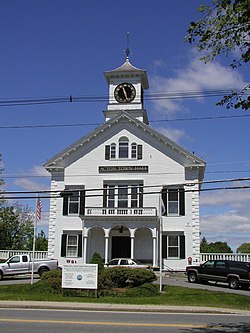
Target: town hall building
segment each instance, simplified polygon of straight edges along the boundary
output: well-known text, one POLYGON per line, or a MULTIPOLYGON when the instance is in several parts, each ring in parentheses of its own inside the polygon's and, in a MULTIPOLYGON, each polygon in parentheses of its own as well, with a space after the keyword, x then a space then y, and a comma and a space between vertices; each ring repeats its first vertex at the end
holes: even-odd
POLYGON ((100 254, 105 263, 114 258, 133 258, 158 267, 162 258, 162 270, 183 270, 189 262, 199 263, 200 246, 199 211, 199 192, 205 169, 205 162, 179 145, 150 127, 144 103, 144 91, 149 88, 147 72, 131 65, 127 54, 126 60, 122 66, 104 73, 109 90, 108 108, 104 111, 104 123, 46 162, 44 166, 51 174, 51 185, 52 197, 50 201, 49 235, 48 253, 50 257, 58 259, 60 265, 70 262, 79 263, 89 263, 95 251, 100 254))

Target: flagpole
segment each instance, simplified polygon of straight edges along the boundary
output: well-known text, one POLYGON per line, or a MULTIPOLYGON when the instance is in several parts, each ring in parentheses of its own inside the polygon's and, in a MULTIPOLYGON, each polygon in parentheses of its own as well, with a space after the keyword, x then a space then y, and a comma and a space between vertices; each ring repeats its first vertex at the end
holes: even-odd
POLYGON ((34 223, 33 241, 33 243, 32 258, 32 262, 31 279, 31 284, 33 284, 34 278, 34 266, 35 250, 36 237, 37 227, 37 209, 39 201, 38 196, 37 194, 36 199, 36 207, 34 223))
POLYGON ((162 213, 161 196, 161 192, 160 190, 159 199, 159 233, 159 262, 159 271, 160 275, 159 280, 159 291, 162 292, 162 213))

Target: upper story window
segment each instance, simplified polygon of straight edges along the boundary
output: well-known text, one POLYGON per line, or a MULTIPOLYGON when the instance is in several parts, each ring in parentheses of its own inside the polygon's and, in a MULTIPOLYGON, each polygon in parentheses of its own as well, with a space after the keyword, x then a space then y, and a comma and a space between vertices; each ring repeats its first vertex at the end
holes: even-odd
POLYGON ((110 144, 112 145, 106 145, 105 148, 105 158, 106 160, 115 159, 142 159, 142 145, 138 144, 135 142, 130 143, 128 138, 124 136, 119 139, 117 143, 114 142, 110 144))
POLYGON ((166 216, 181 216, 185 215, 185 193, 183 188, 172 188, 164 187, 162 191, 162 199, 164 206, 164 210, 163 215, 166 216))
POLYGON ((103 207, 114 208, 130 208, 143 207, 143 189, 142 184, 105 184, 104 187, 103 203, 103 207))
POLYGON ((63 195, 63 215, 84 215, 85 201, 85 191, 83 190, 84 186, 76 185, 68 185, 70 186, 65 186, 65 191, 63 195))
POLYGON ((125 137, 123 137, 119 139, 119 158, 128 158, 129 148, 129 142, 127 138, 125 137))

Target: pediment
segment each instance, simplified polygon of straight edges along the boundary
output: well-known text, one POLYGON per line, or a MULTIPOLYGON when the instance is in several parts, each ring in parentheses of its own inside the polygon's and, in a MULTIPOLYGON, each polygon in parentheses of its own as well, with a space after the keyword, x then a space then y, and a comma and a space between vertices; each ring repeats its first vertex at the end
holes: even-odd
POLYGON ((111 119, 98 127, 87 135, 83 137, 46 162, 43 166, 49 171, 62 170, 69 165, 80 158, 86 153, 104 142, 111 137, 115 131, 125 128, 139 137, 144 141, 150 144, 163 153, 185 167, 200 167, 202 171, 201 176, 203 175, 205 167, 205 161, 191 153, 167 137, 161 134, 139 120, 132 117, 127 111, 122 111, 111 119))

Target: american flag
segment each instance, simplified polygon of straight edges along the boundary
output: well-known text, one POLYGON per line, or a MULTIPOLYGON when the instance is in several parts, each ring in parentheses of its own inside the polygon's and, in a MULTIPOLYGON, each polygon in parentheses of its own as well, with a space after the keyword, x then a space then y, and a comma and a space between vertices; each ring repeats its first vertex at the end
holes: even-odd
POLYGON ((36 217, 37 220, 40 220, 41 219, 41 215, 42 203, 40 198, 38 196, 37 202, 36 217))

